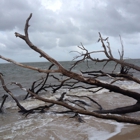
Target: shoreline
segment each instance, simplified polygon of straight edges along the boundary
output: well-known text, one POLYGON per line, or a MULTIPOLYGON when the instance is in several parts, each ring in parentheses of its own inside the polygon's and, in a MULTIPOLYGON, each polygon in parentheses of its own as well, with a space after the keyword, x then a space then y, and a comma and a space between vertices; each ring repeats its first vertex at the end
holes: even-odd
POLYGON ((8 140, 9 138, 14 139, 20 139, 24 137, 26 139, 31 139, 38 140, 36 139, 46 140, 46 137, 48 137, 48 140, 63 140, 65 139, 70 140, 68 139, 77 140, 86 140, 84 139, 91 140, 119 140, 117 139, 124 140, 139 140, 140 136, 140 129, 139 125, 128 124, 116 122, 117 121, 108 120, 104 120, 90 116, 82 116, 85 122, 86 123, 79 123, 76 118, 68 118, 74 115, 73 114, 69 115, 61 115, 49 113, 39 114, 32 114, 26 117, 19 113, 18 115, 17 110, 18 109, 12 109, 12 110, 9 108, 7 113, 2 115, 1 118, 3 120, 0 125, 0 139, 6 139, 8 140))
POLYGON ((139 125, 132 125, 132 127, 128 127, 122 128, 121 132, 114 136, 108 139, 109 140, 139 140, 140 138, 140 129, 139 125))

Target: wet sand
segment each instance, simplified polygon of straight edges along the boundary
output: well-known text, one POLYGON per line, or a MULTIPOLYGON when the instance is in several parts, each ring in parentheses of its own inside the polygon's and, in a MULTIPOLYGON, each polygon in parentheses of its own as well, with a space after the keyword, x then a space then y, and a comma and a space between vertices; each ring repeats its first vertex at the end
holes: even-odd
POLYGON ((140 140, 140 126, 136 125, 133 125, 135 126, 124 128, 122 129, 120 133, 114 136, 107 140, 140 140))

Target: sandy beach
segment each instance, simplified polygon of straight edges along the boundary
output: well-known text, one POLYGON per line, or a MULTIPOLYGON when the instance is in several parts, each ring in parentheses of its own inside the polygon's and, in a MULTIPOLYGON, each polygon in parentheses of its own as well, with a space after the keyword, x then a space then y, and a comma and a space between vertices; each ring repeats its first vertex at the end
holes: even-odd
POLYGON ((114 136, 107 140, 139 140, 140 138, 140 126, 138 125, 134 125, 126 128, 123 128, 120 133, 114 136))

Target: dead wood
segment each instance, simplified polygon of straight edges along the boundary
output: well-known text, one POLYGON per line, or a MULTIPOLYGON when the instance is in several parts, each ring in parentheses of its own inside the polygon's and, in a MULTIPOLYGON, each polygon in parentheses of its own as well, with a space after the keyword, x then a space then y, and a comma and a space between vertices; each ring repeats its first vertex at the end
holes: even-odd
MULTIPOLYGON (((80 114, 88 115, 104 119, 108 119, 115 120, 119 122, 131 123, 136 124, 140 124, 140 120, 138 119, 133 118, 126 116, 122 116, 107 114, 106 115, 100 114, 96 112, 89 111, 84 109, 82 109, 75 107, 74 106, 67 103, 63 101, 51 100, 46 98, 42 98, 42 97, 30 91, 25 88, 23 88, 21 84, 17 83, 13 83, 16 84, 18 86, 23 90, 28 92, 32 95, 37 99, 45 102, 56 104, 64 107, 71 110, 72 112, 80 114)), ((65 92, 64 94, 61 96, 64 96, 65 92)))
POLYGON ((2 109, 7 97, 9 96, 4 94, 3 97, 2 95, 3 100, 0 107, 0 113, 4 112, 2 110, 2 109))
MULTIPOLYGON (((21 112, 25 112, 26 110, 19 102, 14 96, 10 90, 6 87, 4 80, 2 77, 2 75, 0 75, 0 78, 3 89, 11 96, 16 103, 19 108, 21 112)), ((5 99, 6 99, 6 98, 5 97, 5 99)))
POLYGON ((21 106, 19 102, 7 88, 2 77, 1 78, 2 85, 4 89, 15 101, 20 109, 27 114, 33 113, 34 111, 39 110, 40 112, 44 112, 54 105, 58 105, 63 107, 74 113, 76 115, 73 117, 78 117, 80 122, 82 122, 80 114, 88 115, 100 118, 106 119, 110 119, 115 120, 119 122, 125 122, 129 123, 140 124, 140 120, 124 116, 112 115, 113 114, 120 114, 129 113, 137 111, 140 111, 140 95, 138 92, 124 89, 114 84, 116 81, 125 80, 130 80, 139 84, 140 82, 137 78, 132 75, 129 75, 129 69, 133 69, 139 72, 140 71, 140 67, 136 65, 127 62, 123 60, 124 54, 124 49, 121 37, 120 38, 122 49, 119 53, 120 59, 116 59, 113 55, 110 47, 109 38, 103 39, 99 32, 99 38, 98 42, 101 42, 102 46, 102 50, 89 52, 81 42, 81 46, 77 46, 82 50, 82 54, 78 52, 79 55, 74 58, 74 60, 78 59, 72 66, 69 70, 65 69, 59 62, 50 56, 31 42, 28 34, 29 22, 33 14, 30 14, 26 21, 24 31, 24 35, 19 33, 15 32, 15 36, 24 40, 29 47, 36 52, 40 54, 41 57, 43 57, 52 64, 48 69, 42 69, 22 64, 0 55, 0 58, 17 65, 21 67, 41 72, 46 74, 46 77, 38 81, 33 82, 31 89, 27 89, 23 88, 21 84, 17 83, 13 83, 15 84, 28 93, 26 99, 29 94, 37 99, 51 104, 38 107, 28 110, 21 106), (87 110, 85 106, 89 105, 85 101, 81 100, 82 96, 78 100, 72 99, 73 100, 68 99, 64 99, 67 93, 63 93, 58 100, 51 100, 40 96, 37 94, 43 90, 46 92, 47 88, 52 88, 52 91, 55 92, 63 87, 69 87, 69 89, 80 88, 86 89, 96 87, 101 88, 97 90, 106 89, 113 93, 116 93, 124 95, 134 99, 137 101, 134 105, 123 107, 110 110, 104 110, 102 106, 90 97, 84 96, 99 106, 99 110, 95 111, 91 111, 87 110), (116 63, 111 73, 107 73, 100 70, 100 71, 85 72, 77 73, 73 71, 73 68, 81 62, 86 61, 88 67, 88 62, 89 60, 97 63, 104 62, 103 68, 108 65, 108 63, 112 61, 116 63), (58 73, 66 77, 62 80, 52 74, 51 76, 60 83, 57 85, 48 85, 46 84, 51 73, 58 73), (91 55, 95 53, 104 53, 106 57, 105 59, 93 58, 91 55), (110 82, 100 81, 99 78, 104 76, 114 80, 110 82), (113 73, 118 65, 120 66, 120 74, 113 73), (51 69, 54 64, 56 67, 55 69, 51 69), (71 80, 74 80, 72 84, 70 84, 71 80), (84 106, 79 105, 82 103, 84 106), (79 85, 75 85, 78 83, 79 85), (110 113, 112 114, 105 114, 110 113))

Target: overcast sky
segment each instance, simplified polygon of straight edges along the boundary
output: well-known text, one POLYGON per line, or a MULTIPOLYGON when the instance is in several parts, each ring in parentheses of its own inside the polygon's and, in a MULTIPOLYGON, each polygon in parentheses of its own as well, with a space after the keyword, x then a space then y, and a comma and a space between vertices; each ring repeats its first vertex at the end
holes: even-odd
MULTIPOLYGON (((23 40, 15 37, 14 33, 18 32, 23 34, 25 22, 30 13, 33 13, 33 17, 30 21, 29 35, 32 42, 34 44, 56 59, 61 61, 72 60, 76 53, 68 53, 71 51, 76 51, 80 50, 76 47, 82 42, 85 47, 90 50, 101 50, 101 44, 97 43, 98 37, 98 32, 101 32, 104 38, 108 37, 112 48, 112 51, 115 57, 118 57, 118 51, 121 47, 119 37, 120 34, 123 41, 125 52, 125 58, 140 58, 140 0, 0 0, 0 55, 7 57, 19 62, 28 62, 45 61, 45 59, 40 58, 38 54, 30 49, 23 40)), ((100 53, 99 57, 104 57, 104 55, 100 53)), ((5 61, 1 60, 0 59, 0 63, 5 61)))

